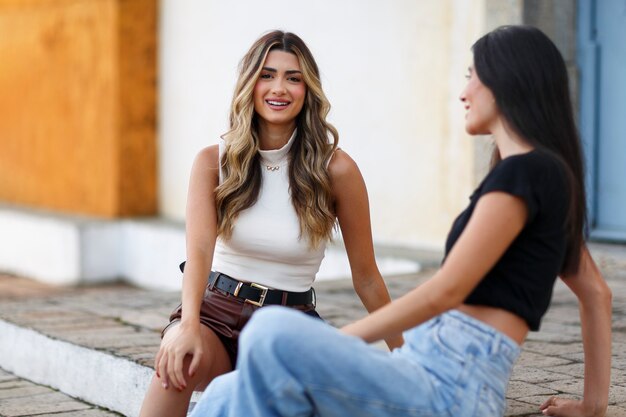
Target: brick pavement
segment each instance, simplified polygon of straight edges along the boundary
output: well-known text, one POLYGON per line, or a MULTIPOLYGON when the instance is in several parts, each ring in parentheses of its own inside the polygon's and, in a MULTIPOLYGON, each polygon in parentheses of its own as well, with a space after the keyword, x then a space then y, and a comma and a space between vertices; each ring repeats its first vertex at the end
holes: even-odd
POLYGON ((45 386, 35 384, 31 382, 17 377, 0 369, 0 415, 4 417, 30 416, 47 417, 114 417, 120 415, 96 407, 68 396, 45 386))
MULTIPOLYGON (((179 294, 142 290, 122 284, 76 288, 50 287, 21 278, 0 276, 0 320, 25 328, 32 329, 55 340, 62 340, 100 352, 150 367, 159 343, 159 332, 173 306, 178 302, 179 294)), ((551 395, 578 397, 582 392, 582 375, 583 371, 578 312, 575 298, 563 284, 557 283, 552 305, 544 320, 541 331, 530 334, 513 374, 507 395, 509 405, 505 416, 538 417, 538 404, 551 395)), ((48 387, 38 385, 0 370, 0 417, 34 416, 79 417, 99 417, 120 415, 69 397, 48 387)), ((614 294, 612 382, 608 417, 626 417, 626 248, 595 245, 592 249, 614 294)), ((333 325, 340 326, 362 316, 365 312, 354 294, 349 280, 317 283, 318 310, 333 325)), ((419 273, 406 276, 386 277, 393 297, 397 297, 432 275, 434 268, 428 268, 419 273)), ((98 378, 85 370, 85 378, 98 378)))

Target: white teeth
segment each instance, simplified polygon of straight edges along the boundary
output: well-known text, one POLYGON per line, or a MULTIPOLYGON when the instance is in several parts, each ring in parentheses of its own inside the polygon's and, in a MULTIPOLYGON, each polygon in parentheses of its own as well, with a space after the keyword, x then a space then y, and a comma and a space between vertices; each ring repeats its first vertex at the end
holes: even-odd
POLYGON ((267 100, 267 103, 271 105, 278 106, 285 106, 289 104, 288 102, 279 102, 275 101, 267 100))

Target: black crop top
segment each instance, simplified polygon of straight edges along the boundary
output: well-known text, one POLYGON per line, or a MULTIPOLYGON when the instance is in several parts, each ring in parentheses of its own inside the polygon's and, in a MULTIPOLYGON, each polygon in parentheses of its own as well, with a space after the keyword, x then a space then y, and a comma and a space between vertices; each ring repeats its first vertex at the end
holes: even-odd
POLYGON ((477 188, 470 198, 470 204, 454 221, 446 242, 446 257, 468 222, 480 197, 490 192, 500 191, 522 198, 527 205, 528 218, 523 229, 500 259, 465 300, 465 304, 483 305, 501 308, 514 313, 524 319, 528 324, 530 329, 535 331, 539 329, 541 319, 549 305, 555 280, 562 267, 566 248, 565 225, 568 203, 566 175, 561 162, 553 156, 544 151, 534 150, 528 153, 510 156, 498 163, 477 188))

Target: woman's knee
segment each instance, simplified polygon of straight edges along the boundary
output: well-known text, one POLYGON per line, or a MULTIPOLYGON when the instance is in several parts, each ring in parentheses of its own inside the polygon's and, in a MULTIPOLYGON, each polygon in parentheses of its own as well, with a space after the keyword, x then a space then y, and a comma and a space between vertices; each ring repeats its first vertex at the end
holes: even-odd
POLYGON ((245 355, 250 348, 256 351, 267 349, 273 352, 283 346, 289 345, 288 341, 293 338, 302 335, 303 328, 306 327, 306 323, 313 320, 306 316, 302 313, 289 308, 272 306, 263 308, 255 312, 248 324, 245 327, 240 337, 240 355, 245 355))

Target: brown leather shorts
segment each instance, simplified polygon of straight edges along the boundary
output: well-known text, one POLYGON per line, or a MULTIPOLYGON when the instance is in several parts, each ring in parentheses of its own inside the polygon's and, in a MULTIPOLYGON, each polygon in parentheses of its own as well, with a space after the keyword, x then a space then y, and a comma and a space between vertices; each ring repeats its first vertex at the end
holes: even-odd
MULTIPOLYGON (((262 308, 245 302, 241 299, 214 287, 211 289, 207 286, 201 306, 200 317, 200 322, 215 332, 223 344, 230 358, 233 369, 236 363, 238 348, 238 339, 241 331, 252 315, 257 309, 262 308)), ((170 327, 180 322, 182 310, 182 306, 180 305, 170 314, 170 323, 165 327, 161 333, 161 338, 170 327)), ((301 311, 316 318, 320 318, 315 309, 314 304, 288 306, 301 311)))

